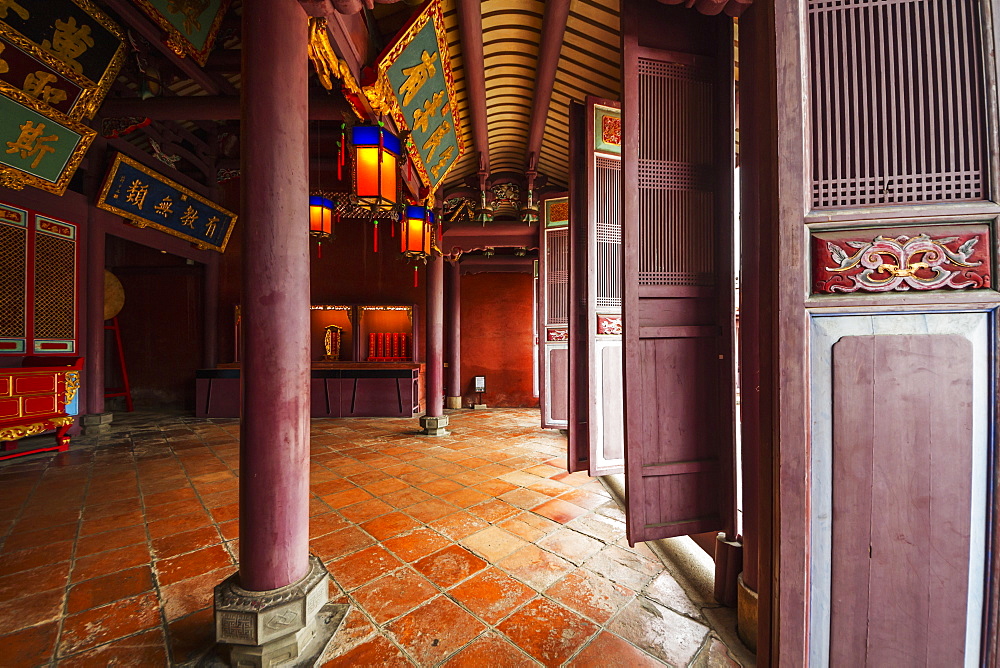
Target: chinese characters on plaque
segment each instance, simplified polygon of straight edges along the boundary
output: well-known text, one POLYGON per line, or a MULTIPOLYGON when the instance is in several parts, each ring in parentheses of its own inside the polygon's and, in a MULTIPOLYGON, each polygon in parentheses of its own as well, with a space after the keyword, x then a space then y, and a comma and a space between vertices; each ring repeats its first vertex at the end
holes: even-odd
POLYGON ((453 106, 454 83, 439 1, 435 0, 428 5, 403 32, 396 42, 378 62, 378 75, 387 82, 394 99, 385 100, 398 127, 412 132, 407 150, 424 184, 434 191, 464 152, 457 113, 453 106))
POLYGON ((140 227, 148 226, 190 241, 199 247, 223 252, 237 216, 229 211, 130 158, 122 154, 118 154, 105 180, 97 206, 127 218, 140 227))
POLYGON ((96 133, 79 122, 83 118, 94 116, 123 62, 125 47, 122 30, 88 0, 47 0, 41 3, 22 0, 0 0, 0 184, 14 189, 29 185, 62 194, 96 133))

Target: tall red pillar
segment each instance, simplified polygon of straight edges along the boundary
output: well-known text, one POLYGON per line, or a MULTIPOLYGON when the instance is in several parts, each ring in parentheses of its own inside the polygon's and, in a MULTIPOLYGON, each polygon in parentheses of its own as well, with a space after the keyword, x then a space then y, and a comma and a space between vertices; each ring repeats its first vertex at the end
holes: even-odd
POLYGON ((445 435, 448 418, 443 413, 443 392, 444 334, 443 330, 444 302, 444 259, 438 254, 432 253, 427 262, 426 335, 425 341, 426 351, 426 414, 420 421, 426 435, 445 435))
POLYGON ((347 605, 329 603, 329 575, 319 558, 309 556, 309 310, 307 17, 296 0, 244 0, 241 136, 242 295, 243 331, 240 472, 240 570, 215 588, 216 638, 230 665, 252 668, 282 665, 315 665, 346 612, 347 605))
POLYGON ((446 393, 446 408, 451 409, 460 409, 462 405, 461 364, 461 272, 460 265, 458 260, 447 261, 447 329, 446 334, 447 344, 447 369, 445 381, 446 393))
POLYGON ((243 338, 240 485, 240 584, 251 592, 278 589, 303 578, 308 568, 309 387, 308 323, 309 307, 308 166, 307 17, 295 0, 245 0, 243 7, 243 62, 241 132, 241 222, 243 226, 242 283, 243 338))

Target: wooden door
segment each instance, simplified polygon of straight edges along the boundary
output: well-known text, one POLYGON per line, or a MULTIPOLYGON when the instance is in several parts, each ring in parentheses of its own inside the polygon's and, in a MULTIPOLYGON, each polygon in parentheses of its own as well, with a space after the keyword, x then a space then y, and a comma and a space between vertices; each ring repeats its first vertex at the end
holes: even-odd
POLYGON ((972 503, 968 488, 973 476, 973 345, 963 335, 918 335, 844 336, 833 347, 832 539, 830 629, 830 665, 873 666, 899 665, 960 666, 965 661, 972 503))
POLYGON ((570 375, 571 398, 569 432, 570 470, 587 470, 593 476, 623 472, 624 450, 622 411, 621 260, 621 116, 619 102, 588 97, 583 105, 571 104, 570 263, 570 375))
POLYGON ((734 515, 734 452, 732 232, 732 175, 731 68, 727 84, 724 56, 717 59, 649 48, 640 43, 636 12, 623 5, 624 155, 624 278, 625 352, 624 375, 626 427, 625 443, 628 538, 632 542, 725 529, 731 534, 734 515))
POLYGON ((541 412, 541 427, 546 428, 568 428, 568 399, 569 377, 568 373, 569 271, 569 208, 568 197, 547 199, 543 204, 543 228, 540 235, 538 292, 538 341, 539 397, 541 412))

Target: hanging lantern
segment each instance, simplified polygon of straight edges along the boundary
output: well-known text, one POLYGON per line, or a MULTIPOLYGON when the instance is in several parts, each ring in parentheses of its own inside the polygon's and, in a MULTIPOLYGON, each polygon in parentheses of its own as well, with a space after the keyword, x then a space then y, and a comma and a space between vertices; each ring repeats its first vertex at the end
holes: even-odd
POLYGON ((399 199, 399 181, 397 169, 398 160, 402 152, 401 143, 397 137, 381 126, 355 126, 352 130, 355 163, 354 174, 354 190, 355 200, 358 206, 373 212, 387 212, 395 208, 399 199))
POLYGON ((309 211, 310 235, 317 238, 321 241, 330 237, 332 233, 335 204, 331 199, 318 195, 311 195, 309 199, 309 211))
POLYGON ((434 214, 427 207, 408 205, 406 210, 402 225, 401 242, 401 251, 404 256, 415 259, 429 257, 431 250, 431 232, 434 221, 434 214))

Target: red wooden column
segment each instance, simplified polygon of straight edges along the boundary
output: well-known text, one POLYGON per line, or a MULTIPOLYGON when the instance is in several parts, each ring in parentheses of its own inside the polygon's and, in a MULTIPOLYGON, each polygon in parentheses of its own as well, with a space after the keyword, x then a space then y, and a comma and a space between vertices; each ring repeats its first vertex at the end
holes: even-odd
POLYGON ((446 405, 447 409, 460 409, 462 405, 461 365, 461 268, 458 259, 447 262, 448 283, 447 306, 448 319, 447 338, 448 342, 447 353, 447 371, 445 385, 447 389, 446 405))
MULTIPOLYGON (((95 206, 91 205, 88 209, 87 236, 86 293, 87 297, 86 322, 86 408, 83 422, 86 428, 98 427, 110 421, 110 414, 105 418, 104 383, 104 357, 105 347, 104 312, 105 232, 103 226, 98 223, 95 206)), ((97 191, 96 185, 93 191, 88 189, 88 193, 97 191)))
POLYGON ((439 255, 432 252, 427 263, 426 334, 426 414, 420 421, 426 435, 444 435, 448 419, 443 413, 443 314, 444 259, 439 255))
POLYGON ((305 576, 308 566, 309 391, 308 322, 309 313, 308 172, 307 21, 299 3, 289 0, 245 0, 243 11, 243 57, 241 151, 243 249, 242 284, 243 333, 240 501, 240 586, 251 591, 273 590, 292 584, 305 576))

